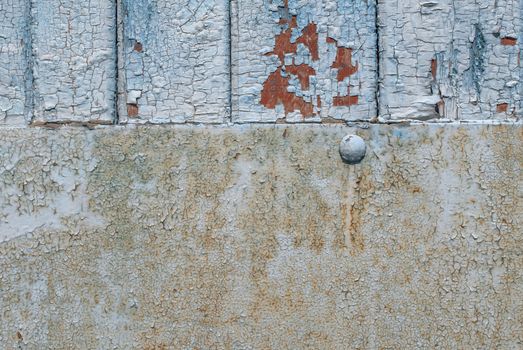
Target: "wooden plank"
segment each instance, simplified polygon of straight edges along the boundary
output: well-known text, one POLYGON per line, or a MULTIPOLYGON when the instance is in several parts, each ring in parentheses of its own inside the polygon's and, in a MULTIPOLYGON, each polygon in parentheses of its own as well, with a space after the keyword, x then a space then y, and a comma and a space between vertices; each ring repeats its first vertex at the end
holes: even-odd
POLYGON ((54 122, 69 122, 112 123, 115 115, 116 80, 116 7, 113 0, 72 1, 50 0, 32 0, 31 10, 33 21, 32 31, 34 64, 35 124, 54 122))
POLYGON ((377 80, 375 4, 364 0, 348 1, 327 0, 320 2, 306 2, 294 0, 235 0, 233 4, 232 40, 233 44, 233 119, 240 122, 255 121, 271 122, 276 121, 298 122, 305 121, 365 120, 376 118, 376 84, 377 80))
POLYGON ((124 95, 122 114, 120 119, 122 123, 161 122, 223 122, 229 119, 230 92, 229 37, 229 6, 227 0, 180 1, 176 0, 123 0, 123 11, 125 15, 123 23, 124 95))
POLYGON ((26 86, 31 80, 29 72, 29 63, 28 59, 30 46, 30 38, 28 28, 28 14, 29 6, 27 2, 22 0, 3 0, 0 4, 0 124, 9 125, 24 125, 26 122, 26 117, 29 113, 26 104, 26 86))
POLYGON ((380 93, 380 114, 386 119, 399 119, 408 118, 424 120, 438 118, 446 118, 454 120, 503 119, 515 119, 521 116, 521 67, 520 62, 522 7, 520 0, 477 1, 461 0, 441 0, 429 1, 407 0, 397 1, 379 0, 380 71, 383 84, 380 93))

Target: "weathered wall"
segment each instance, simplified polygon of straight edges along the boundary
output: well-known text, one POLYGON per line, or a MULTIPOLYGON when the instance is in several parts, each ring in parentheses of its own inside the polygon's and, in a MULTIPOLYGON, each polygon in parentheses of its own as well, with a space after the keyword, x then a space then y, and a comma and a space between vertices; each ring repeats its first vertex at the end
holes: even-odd
POLYGON ((29 0, 6 0, 0 6, 1 29, 0 42, 0 115, 3 124, 17 125, 57 123, 110 124, 176 123, 323 122, 421 120, 490 120, 519 121, 521 117, 522 83, 521 53, 523 0, 467 0, 409 1, 327 0, 318 2, 291 0, 213 0, 191 1, 167 0, 93 0, 89 1, 29 0))
POLYGON ((478 348, 523 349, 523 153, 521 44, 523 0, 384 1, 213 0, 191 1, 167 0, 3 0, 0 4, 0 328, 0 349, 74 348, 216 349, 478 348), (368 144, 367 156, 359 166, 343 165, 338 152, 339 141, 349 132, 360 134, 368 144), (268 126, 277 123, 319 123, 331 125, 268 126))
POLYGON ((87 130, 78 128, 1 130, 0 134, 0 233, 0 342, 5 349, 72 348, 176 348, 256 349, 439 348, 482 348, 515 349, 523 347, 523 205, 522 197, 523 129, 519 126, 380 126, 363 129, 331 126, 141 127, 110 127, 87 130), (367 156, 359 166, 343 165, 338 154, 339 140, 348 132, 360 134, 368 144, 367 156))

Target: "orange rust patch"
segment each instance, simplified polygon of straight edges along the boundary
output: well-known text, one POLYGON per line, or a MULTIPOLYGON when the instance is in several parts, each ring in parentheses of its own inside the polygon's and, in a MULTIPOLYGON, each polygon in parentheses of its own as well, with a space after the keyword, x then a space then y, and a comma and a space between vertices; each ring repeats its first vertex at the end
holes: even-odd
POLYGON ((351 219, 349 227, 348 226, 349 232, 349 237, 353 248, 358 252, 364 251, 364 241, 363 237, 361 233, 361 213, 362 209, 357 207, 356 209, 354 205, 350 205, 350 215, 351 219))
POLYGON ((516 38, 508 37, 504 37, 502 38, 501 39, 501 45, 508 46, 515 46, 517 44, 517 40, 516 38))
POLYGON ((337 52, 336 58, 330 68, 338 68, 337 80, 341 82, 347 77, 356 73, 358 69, 358 64, 354 65, 352 63, 352 48, 338 47, 337 52))
POLYGON ((283 65, 284 61, 285 54, 292 53, 296 53, 297 49, 297 44, 290 41, 292 33, 292 29, 288 27, 288 29, 277 35, 276 34, 274 50, 264 55, 277 55, 283 65))
MULTIPOLYGON (((284 106, 285 114, 297 110, 305 117, 314 116, 312 100, 309 102, 293 93, 288 91, 290 79, 288 75, 292 75, 298 78, 302 90, 307 90, 310 86, 310 77, 317 74, 314 68, 306 64, 295 65, 293 59, 293 64, 285 65, 285 56, 289 54, 296 54, 298 44, 302 44, 307 47, 313 60, 319 60, 317 27, 315 23, 310 23, 302 30, 301 34, 294 43, 291 40, 293 29, 297 28, 297 19, 295 15, 289 18, 280 18, 279 24, 286 27, 282 28, 280 33, 275 36, 274 50, 264 55, 277 55, 280 61, 280 65, 277 70, 269 75, 263 86, 260 103, 266 107, 273 109, 280 103, 284 106)), ((289 6, 285 0, 285 9, 289 6)), ((317 96, 319 107, 321 102, 317 96)))
POLYGON ((313 68, 308 65, 304 64, 299 64, 301 65, 289 65, 285 66, 285 71, 296 76, 300 82, 301 88, 305 90, 309 88, 309 80, 310 76, 316 75, 314 68, 313 68))
POLYGON ((129 117, 134 117, 138 116, 139 110, 138 106, 135 104, 127 104, 127 113, 129 117))
POLYGON ((496 106, 496 111, 499 113, 503 113, 508 111, 508 105, 509 107, 508 103, 501 103, 496 106))
POLYGON ((140 42, 136 42, 134 45, 134 51, 138 52, 142 52, 143 48, 143 46, 140 42))
POLYGON ((347 95, 349 96, 337 96, 333 97, 333 105, 336 106, 346 106, 357 105, 359 100, 359 96, 353 96, 347 95))
POLYGON ((433 80, 436 80, 437 68, 437 61, 436 59, 432 59, 431 62, 431 71, 433 80))
POLYGON ((315 61, 319 60, 318 45, 318 39, 317 26, 314 22, 310 22, 302 31, 302 35, 297 39, 296 43, 301 43, 306 46, 309 50, 311 54, 312 60, 315 61))
POLYGON ((302 31, 301 36, 297 39, 295 43, 291 42, 292 30, 297 27, 296 16, 293 16, 290 20, 280 19, 279 24, 282 25, 288 24, 288 28, 284 30, 275 37, 275 43, 274 50, 265 54, 266 55, 277 55, 281 63, 284 64, 284 58, 286 54, 297 54, 297 44, 300 43, 306 46, 310 51, 312 59, 315 61, 319 59, 318 46, 318 40, 317 27, 315 23, 309 23, 302 31))
POLYGON ((317 107, 320 108, 321 108, 321 99, 319 95, 315 96, 317 97, 317 107))
POLYGON ((304 100, 304 99, 295 95, 287 90, 289 86, 289 77, 282 77, 282 69, 281 67, 271 74, 270 75, 263 85, 263 88, 261 94, 261 104, 268 108, 273 109, 279 104, 284 105, 285 115, 298 109, 302 115, 307 117, 313 115, 313 104, 304 100))

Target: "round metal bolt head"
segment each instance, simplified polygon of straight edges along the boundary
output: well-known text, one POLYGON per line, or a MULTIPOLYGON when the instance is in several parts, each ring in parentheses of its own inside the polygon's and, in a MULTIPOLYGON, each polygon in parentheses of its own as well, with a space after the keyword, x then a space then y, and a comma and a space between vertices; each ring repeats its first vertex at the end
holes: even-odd
POLYGON ((340 144, 339 150, 341 158, 345 163, 352 164, 356 164, 360 163, 365 156, 366 152, 366 145, 363 139, 356 135, 346 135, 342 140, 340 144))

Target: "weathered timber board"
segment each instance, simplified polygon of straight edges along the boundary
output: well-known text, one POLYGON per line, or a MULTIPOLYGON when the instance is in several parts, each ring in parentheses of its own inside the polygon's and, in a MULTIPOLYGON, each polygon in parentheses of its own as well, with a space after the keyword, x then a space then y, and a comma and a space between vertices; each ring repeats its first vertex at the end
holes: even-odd
POLYGON ((22 0, 3 0, 0 4, 0 125, 23 125, 27 123, 27 117, 31 114, 28 110, 30 107, 30 99, 26 99, 26 92, 31 80, 29 64, 30 37, 28 28, 29 24, 29 2, 22 0))
POLYGON ((267 0, 233 0, 232 6, 233 120, 239 122, 256 121, 270 122, 279 121, 296 122, 330 120, 368 120, 377 116, 376 103, 377 65, 375 10, 375 4, 364 0, 348 1, 329 0, 325 1, 267 0))
POLYGON ((479 1, 459 0, 445 0, 429 1, 407 0, 396 1, 378 0, 381 80, 380 99, 380 115, 385 119, 426 119, 444 118, 454 120, 479 120, 490 119, 513 120, 521 118, 522 106, 522 71, 520 55, 521 49, 523 1, 519 0, 483 0, 479 1))
POLYGON ((116 9, 115 2, 111 0, 73 1, 50 0, 31 0, 31 11, 32 23, 31 27, 33 71, 34 115, 33 123, 37 125, 44 123, 83 122, 107 124, 113 123, 115 115, 116 81, 116 9))
POLYGON ((123 73, 124 87, 120 120, 124 123, 134 123, 199 122, 220 123, 228 120, 230 115, 229 12, 229 1, 223 0, 183 1, 173 0, 123 0, 123 49, 124 69, 123 73))

